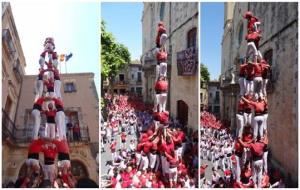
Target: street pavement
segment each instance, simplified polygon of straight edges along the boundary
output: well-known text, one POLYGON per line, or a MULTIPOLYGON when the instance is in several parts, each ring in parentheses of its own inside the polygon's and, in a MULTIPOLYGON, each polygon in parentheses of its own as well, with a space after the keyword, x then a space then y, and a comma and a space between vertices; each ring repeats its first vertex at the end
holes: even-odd
MULTIPOLYGON (((208 166, 205 171, 205 178, 210 181, 212 180, 212 176, 213 172, 212 173, 213 164, 212 162, 206 159, 204 160, 205 159, 201 159, 201 165, 205 164, 209 165, 208 166)), ((221 176, 223 177, 224 175, 223 171, 220 169, 217 170, 217 171, 220 175, 221 176)))
MULTIPOLYGON (((112 161, 112 157, 110 149, 110 143, 106 143, 105 145, 104 143, 104 148, 105 152, 102 152, 101 155, 101 159, 100 172, 101 170, 100 176, 107 174, 109 167, 110 166, 106 165, 107 161, 112 161)), ((136 134, 131 134, 130 136, 127 132, 126 143, 126 148, 130 148, 129 147, 130 142, 132 139, 137 140, 136 138, 136 134)), ((120 134, 115 135, 115 137, 117 141, 117 146, 116 150, 120 149, 121 141, 120 134)))

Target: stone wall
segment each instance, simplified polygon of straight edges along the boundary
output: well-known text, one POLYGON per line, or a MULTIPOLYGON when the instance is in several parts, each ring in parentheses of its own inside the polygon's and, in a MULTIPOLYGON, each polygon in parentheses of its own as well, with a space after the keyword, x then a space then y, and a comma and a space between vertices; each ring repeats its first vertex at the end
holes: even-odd
MULTIPOLYGON (((245 56, 246 48, 246 42, 244 38, 246 34, 246 22, 242 17, 245 11, 250 10, 257 17, 261 20, 262 37, 259 49, 263 56, 266 51, 273 49, 272 63, 271 67, 272 71, 271 86, 268 93, 269 111, 268 125, 270 144, 272 156, 272 160, 278 164, 293 181, 298 181, 298 106, 298 50, 298 3, 260 3, 252 2, 250 3, 235 3, 235 6, 233 15, 231 39, 223 39, 222 48, 223 46, 222 57, 222 73, 235 63, 237 58, 245 56), (243 39, 240 45, 238 40, 239 34, 239 28, 243 22, 243 39), (230 64, 223 64, 224 61, 230 64), (226 49, 231 46, 233 48, 226 49)), ((223 90, 222 95, 222 106, 224 119, 226 109, 232 98, 236 101, 237 97, 230 97, 230 92, 223 90)), ((229 110, 236 108, 229 106, 229 110)))

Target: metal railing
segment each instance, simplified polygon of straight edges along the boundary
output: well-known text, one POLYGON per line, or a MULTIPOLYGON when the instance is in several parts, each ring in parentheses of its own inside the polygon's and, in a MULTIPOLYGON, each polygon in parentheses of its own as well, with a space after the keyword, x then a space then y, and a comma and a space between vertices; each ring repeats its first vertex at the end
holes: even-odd
MULTIPOLYGON (((6 139, 8 138, 12 140, 13 142, 18 143, 27 143, 31 141, 33 136, 33 125, 26 125, 25 128, 17 128, 14 123, 9 117, 9 115, 2 108, 2 139, 6 139)), ((74 142, 80 142, 80 141, 84 142, 88 142, 90 141, 89 130, 87 126, 84 126, 80 128, 80 132, 78 136, 74 136, 74 132, 72 130, 72 133, 71 138, 68 138, 69 141, 74 142)))

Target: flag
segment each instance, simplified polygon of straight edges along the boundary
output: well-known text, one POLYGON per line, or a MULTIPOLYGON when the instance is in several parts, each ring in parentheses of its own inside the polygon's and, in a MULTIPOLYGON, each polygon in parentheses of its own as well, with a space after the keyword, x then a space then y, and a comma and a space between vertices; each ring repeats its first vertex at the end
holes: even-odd
POLYGON ((74 55, 71 53, 68 55, 66 55, 66 62, 74 55))

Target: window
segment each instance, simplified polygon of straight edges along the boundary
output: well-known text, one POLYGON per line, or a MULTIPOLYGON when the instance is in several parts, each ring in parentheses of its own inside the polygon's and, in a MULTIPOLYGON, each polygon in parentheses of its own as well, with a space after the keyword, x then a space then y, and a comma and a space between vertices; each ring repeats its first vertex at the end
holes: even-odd
POLYGON ((160 12, 160 20, 162 21, 164 17, 165 3, 163 2, 161 3, 160 12))
POLYGON ((212 93, 209 93, 209 97, 211 98, 212 97, 212 93))
POLYGON ((215 99, 218 104, 219 101, 219 97, 220 99, 219 95, 219 91, 216 91, 216 99, 215 99))
POLYGON ((134 93, 134 87, 131 87, 131 93, 134 93))
POLYGON ((131 78, 134 79, 134 74, 133 75, 132 73, 131 78))
POLYGON ((64 86, 64 91, 65 93, 69 93, 76 92, 75 84, 72 82, 66 82, 64 86))
POLYGON ((136 93, 140 95, 142 94, 142 87, 136 87, 136 93))
POLYGON ((119 80, 120 82, 124 82, 124 74, 119 74, 119 80))
POLYGON ((238 34, 238 44, 240 45, 243 39, 243 22, 241 22, 239 27, 238 34))
POLYGON ((138 72, 137 82, 141 82, 142 80, 142 73, 140 72, 138 72))
POLYGON ((220 110, 220 106, 214 106, 214 112, 215 114, 219 114, 220 110))
POLYGON ((203 93, 200 93, 200 99, 202 103, 203 101, 203 93))
POLYGON ((187 37, 187 48, 196 47, 197 41, 197 29, 196 27, 192 29, 188 32, 187 37))

